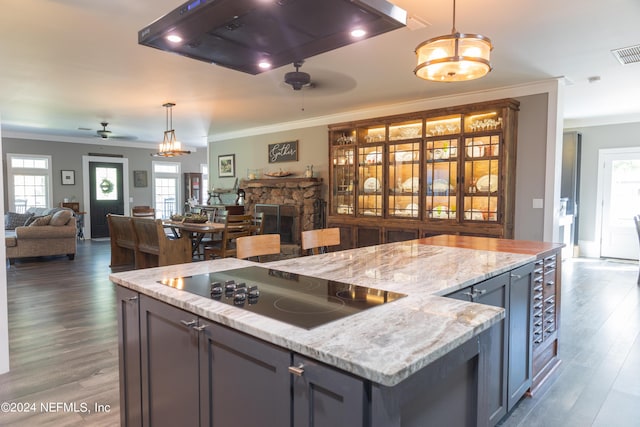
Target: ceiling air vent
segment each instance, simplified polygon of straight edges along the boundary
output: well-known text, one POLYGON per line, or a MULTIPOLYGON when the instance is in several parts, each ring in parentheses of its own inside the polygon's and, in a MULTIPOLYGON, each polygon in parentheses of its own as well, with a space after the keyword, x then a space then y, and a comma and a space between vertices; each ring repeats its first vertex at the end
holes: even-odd
POLYGON ((620 63, 624 65, 634 63, 640 62, 640 45, 633 46, 617 49, 612 50, 613 54, 620 63))

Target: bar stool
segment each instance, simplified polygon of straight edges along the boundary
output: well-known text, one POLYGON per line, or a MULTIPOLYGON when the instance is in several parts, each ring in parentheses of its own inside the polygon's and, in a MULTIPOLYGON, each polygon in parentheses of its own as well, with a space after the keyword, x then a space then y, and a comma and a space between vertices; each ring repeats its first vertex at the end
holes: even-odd
POLYGON ((325 229, 320 229, 310 230, 302 232, 302 247, 303 251, 309 251, 310 249, 311 254, 315 255, 328 252, 326 247, 340 245, 340 232, 339 228, 327 228, 325 229))
POLYGON ((259 263, 260 261, 260 256, 269 255, 280 255, 280 234, 263 234, 261 235, 254 235, 236 238, 236 246, 237 258, 242 259, 248 259, 256 256, 259 263))

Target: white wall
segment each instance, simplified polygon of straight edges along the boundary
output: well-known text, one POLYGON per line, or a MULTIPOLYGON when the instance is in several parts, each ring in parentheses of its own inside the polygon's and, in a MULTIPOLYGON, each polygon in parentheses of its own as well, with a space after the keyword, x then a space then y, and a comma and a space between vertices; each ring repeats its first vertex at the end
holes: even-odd
MULTIPOLYGON (((9 371, 9 347, 8 324, 8 311, 7 288, 6 261, 0 269, 0 374, 9 371)), ((1 201, 4 197, 4 181, 3 162, 0 160, 0 191, 1 201)), ((0 259, 6 259, 6 249, 5 245, 0 245, 0 259)), ((0 202, 0 215, 4 218, 4 206, 0 202)), ((1 122, 0 123, 0 152, 2 152, 2 145, 1 122)), ((4 228, 2 228, 2 241, 5 241, 5 235, 4 228)))
POLYGON ((579 234, 579 250, 580 256, 593 257, 599 257, 600 251, 599 237, 596 233, 596 215, 597 207, 596 192, 598 180, 598 154, 600 149, 632 147, 640 147, 640 122, 568 129, 582 134, 581 169, 580 179, 579 234))

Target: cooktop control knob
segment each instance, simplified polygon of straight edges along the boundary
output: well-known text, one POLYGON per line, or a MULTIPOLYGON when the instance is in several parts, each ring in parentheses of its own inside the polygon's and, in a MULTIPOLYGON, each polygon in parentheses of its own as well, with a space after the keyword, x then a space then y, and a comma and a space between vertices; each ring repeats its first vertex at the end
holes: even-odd
POLYGON ((225 292, 231 293, 236 289, 237 285, 234 280, 227 280, 225 283, 225 292))
POLYGON ((240 291, 236 291, 234 294, 233 298, 234 302, 234 305, 243 305, 246 299, 247 295, 245 292, 240 291))
POLYGON ((210 293, 212 298, 218 298, 222 295, 223 291, 222 283, 218 282, 214 282, 213 284, 212 282, 210 289, 210 293))
POLYGON ((258 298, 259 294, 260 294, 257 285, 255 285, 248 288, 248 294, 249 298, 258 298))

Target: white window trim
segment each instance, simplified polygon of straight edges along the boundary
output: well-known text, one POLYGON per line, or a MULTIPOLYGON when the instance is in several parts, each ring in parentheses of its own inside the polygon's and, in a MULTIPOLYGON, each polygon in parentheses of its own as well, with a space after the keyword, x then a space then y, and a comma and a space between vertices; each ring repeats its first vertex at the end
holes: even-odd
POLYGON ((176 209, 180 208, 180 201, 183 200, 182 193, 182 183, 181 162, 152 161, 152 175, 151 179, 152 193, 152 206, 156 207, 156 197, 155 178, 176 178, 176 209), (161 164, 171 164, 177 166, 177 173, 167 173, 163 172, 159 173, 156 172, 156 165, 161 164))
POLYGON ((7 153, 6 157, 7 165, 7 192, 9 211, 15 211, 15 187, 14 174, 21 174, 46 175, 47 177, 46 202, 48 207, 52 207, 52 157, 49 155, 35 155, 29 154, 7 153), (48 163, 48 169, 17 168, 12 168, 12 158, 22 158, 47 159, 48 163))

